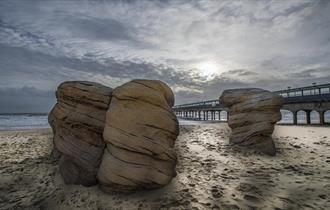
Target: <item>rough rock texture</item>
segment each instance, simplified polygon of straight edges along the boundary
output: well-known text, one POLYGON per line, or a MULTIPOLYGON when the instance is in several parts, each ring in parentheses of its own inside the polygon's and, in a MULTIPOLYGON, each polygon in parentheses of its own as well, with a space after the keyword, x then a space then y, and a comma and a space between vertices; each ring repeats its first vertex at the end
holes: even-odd
POLYGON ((177 158, 173 146, 179 132, 178 121, 171 108, 174 103, 174 97, 170 88, 161 81, 143 80, 134 80, 119 87, 114 90, 96 83, 75 81, 62 83, 56 93, 57 103, 49 115, 49 121, 54 131, 54 145, 53 156, 59 157, 59 171, 67 184, 81 184, 87 186, 93 185, 99 182, 103 191, 131 191, 141 189, 152 189, 167 185, 176 174, 175 169, 177 158))
POLYGON ((81 81, 63 82, 58 88, 56 93, 57 103, 49 115, 49 122, 52 127, 54 135, 54 148, 53 153, 60 157, 59 164, 59 171, 67 184, 80 184, 89 186, 97 183, 96 176, 105 145, 102 137, 106 112, 108 108, 110 101, 112 89, 96 83, 81 81))
POLYGON ((107 144, 98 173, 98 179, 102 190, 107 191, 130 191, 142 189, 151 189, 160 187, 169 183, 176 174, 175 169, 177 158, 176 154, 173 148, 175 141, 179 133, 179 128, 177 119, 171 109, 174 103, 174 97, 172 91, 167 85, 160 81, 148 80, 134 80, 114 89, 112 96, 111 103, 106 115, 106 122, 103 135, 104 140, 107 144))
POLYGON ((233 143, 241 145, 249 146, 269 155, 276 155, 275 145, 270 135, 273 133, 275 123, 281 119, 280 109, 284 101, 282 97, 280 96, 265 90, 254 88, 249 89, 239 89, 225 90, 219 100, 224 104, 229 107, 229 115, 228 126, 233 130, 229 140, 233 143))

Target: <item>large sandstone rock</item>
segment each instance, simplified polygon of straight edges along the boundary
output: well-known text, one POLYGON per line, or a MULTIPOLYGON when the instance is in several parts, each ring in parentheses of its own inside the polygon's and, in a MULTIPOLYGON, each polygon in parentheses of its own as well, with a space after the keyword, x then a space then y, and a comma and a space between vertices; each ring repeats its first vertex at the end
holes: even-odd
POLYGON ((249 89, 239 89, 225 90, 219 100, 225 105, 229 107, 229 117, 228 124, 232 131, 230 139, 232 143, 251 147, 270 155, 276 155, 275 145, 271 137, 274 129, 274 124, 281 119, 280 109, 284 101, 282 97, 280 96, 265 90, 254 88, 249 89))
POLYGON ((105 119, 105 115, 109 105, 111 96, 112 89, 96 83, 80 81, 63 82, 58 88, 56 93, 57 103, 49 115, 49 122, 52 127, 54 135, 54 154, 59 154, 60 158, 59 165, 59 171, 67 184, 80 184, 88 186, 97 183, 96 175, 101 159, 105 145, 102 137, 105 119))
POLYGON ((110 106, 106 114, 106 121, 103 136, 106 146, 98 174, 99 183, 104 191, 131 191, 141 189, 151 189, 160 187, 169 183, 176 174, 175 169, 177 159, 176 154, 173 148, 175 141, 179 133, 179 128, 177 119, 171 109, 174 103, 174 97, 172 91, 167 85, 160 81, 146 80, 133 80, 113 90, 110 106))

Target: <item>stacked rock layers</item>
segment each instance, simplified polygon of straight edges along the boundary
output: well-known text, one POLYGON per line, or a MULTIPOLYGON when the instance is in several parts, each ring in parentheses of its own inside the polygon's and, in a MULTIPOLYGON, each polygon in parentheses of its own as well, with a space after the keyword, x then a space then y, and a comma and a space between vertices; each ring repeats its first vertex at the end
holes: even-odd
POLYGON ((264 153, 271 155, 275 155, 276 151, 274 143, 271 137, 274 129, 274 124, 280 120, 281 120, 281 116, 280 109, 284 102, 283 97, 262 89, 253 88, 249 89, 239 89, 225 90, 219 100, 224 104, 229 107, 229 117, 228 124, 232 131, 230 138, 231 143, 252 147, 264 153))
POLYGON ((170 182, 175 175, 176 155, 173 146, 179 132, 178 121, 171 109, 174 103, 174 97, 170 88, 161 81, 143 80, 134 80, 113 90, 100 84, 88 82, 65 82, 60 85, 56 93, 58 101, 48 117, 54 132, 54 153, 60 154, 59 171, 67 184, 80 184, 88 186, 100 182, 101 189, 105 191, 131 191, 141 189, 151 189, 163 186, 170 182))
POLYGON ((105 191, 128 191, 140 189, 149 189, 156 188, 168 184, 175 175, 175 167, 177 159, 176 154, 173 148, 175 141, 179 133, 179 128, 177 119, 171 109, 174 103, 174 97, 172 91, 167 85, 160 81, 142 80, 134 80, 114 89, 110 106, 107 112, 106 121, 103 135, 106 146, 98 174, 101 187, 105 191))
POLYGON ((105 115, 109 105, 111 96, 112 89, 99 84, 90 82, 73 81, 62 83, 58 88, 56 93, 57 103, 49 115, 49 122, 52 127, 54 134, 54 152, 60 153, 59 168, 60 173, 67 184, 81 184, 87 186, 93 185, 97 183, 96 175, 102 156, 105 145, 102 137, 105 119, 105 115))

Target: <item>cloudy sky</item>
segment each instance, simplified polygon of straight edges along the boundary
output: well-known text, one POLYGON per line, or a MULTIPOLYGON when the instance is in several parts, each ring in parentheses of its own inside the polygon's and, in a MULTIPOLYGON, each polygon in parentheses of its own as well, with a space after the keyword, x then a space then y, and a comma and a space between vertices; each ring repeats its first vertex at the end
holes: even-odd
POLYGON ((88 1, 68 0, 31 1, 0 0, 0 113, 9 112, 46 112, 54 105, 54 90, 64 80, 90 80, 114 87, 135 78, 159 79, 165 81, 172 89, 176 96, 176 104, 218 98, 224 89, 244 87, 260 87, 272 90, 309 85, 313 82, 320 84, 330 82, 330 1, 313 0, 263 1, 244 0, 240 1, 197 1, 192 0, 164 1, 110 1, 100 0, 88 1))

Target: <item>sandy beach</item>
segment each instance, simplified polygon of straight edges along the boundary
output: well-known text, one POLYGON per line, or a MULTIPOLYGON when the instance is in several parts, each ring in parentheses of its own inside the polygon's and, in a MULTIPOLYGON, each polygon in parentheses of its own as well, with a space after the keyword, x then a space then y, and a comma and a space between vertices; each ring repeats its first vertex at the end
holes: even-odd
POLYGON ((176 142, 176 148, 178 155, 177 177, 173 179, 170 185, 158 190, 128 194, 105 194, 96 187, 66 186, 57 172, 56 162, 50 158, 50 154, 52 146, 52 134, 50 129, 22 131, 0 131, 0 209, 129 209, 275 209, 330 209, 330 127, 322 127, 288 126, 277 125, 273 135, 278 150, 276 157, 271 157, 229 145, 228 140, 230 131, 226 123, 211 123, 213 124, 185 125, 180 127, 180 135, 176 142))

